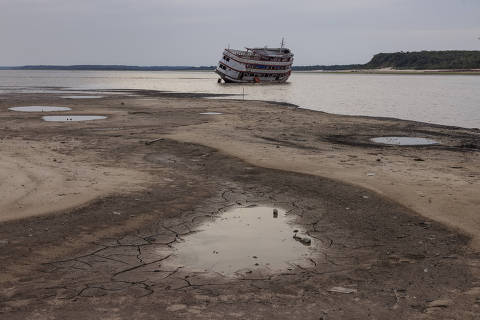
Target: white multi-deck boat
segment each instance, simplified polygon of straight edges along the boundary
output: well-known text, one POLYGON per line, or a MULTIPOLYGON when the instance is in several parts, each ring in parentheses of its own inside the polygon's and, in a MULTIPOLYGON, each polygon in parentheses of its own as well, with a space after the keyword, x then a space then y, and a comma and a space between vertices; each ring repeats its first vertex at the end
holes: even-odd
POLYGON ((291 68, 293 61, 293 53, 287 48, 283 48, 283 40, 280 48, 246 48, 246 51, 227 49, 224 50, 222 59, 219 62, 215 72, 226 82, 246 83, 251 82, 285 82, 289 77, 291 73, 291 68))

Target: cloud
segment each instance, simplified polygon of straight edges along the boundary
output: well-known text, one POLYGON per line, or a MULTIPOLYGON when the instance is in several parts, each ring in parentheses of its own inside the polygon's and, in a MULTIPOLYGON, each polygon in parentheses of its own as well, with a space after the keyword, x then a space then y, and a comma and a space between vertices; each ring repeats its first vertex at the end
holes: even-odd
POLYGON ((480 44, 477 38, 480 34, 480 2, 476 0, 449 1, 445 0, 295 0, 244 0, 240 1, 212 0, 178 0, 174 1, 136 0, 0 0, 0 35, 2 46, 0 53, 0 65, 36 64, 113 63, 149 65, 174 64, 215 64, 221 49, 229 44, 233 47, 278 45, 284 35, 295 53, 297 64, 320 64, 365 62, 373 54, 380 51, 447 48, 456 49, 478 49, 480 44))

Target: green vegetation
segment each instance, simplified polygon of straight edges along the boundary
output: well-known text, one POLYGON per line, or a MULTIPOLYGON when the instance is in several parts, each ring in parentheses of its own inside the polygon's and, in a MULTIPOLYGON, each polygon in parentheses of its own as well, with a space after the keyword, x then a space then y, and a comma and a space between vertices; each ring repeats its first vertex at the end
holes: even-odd
POLYGON ((480 69, 480 51, 422 51, 418 52, 381 53, 377 54, 371 59, 371 61, 364 65, 364 69, 378 69, 382 68, 405 69, 427 70, 430 69, 445 69, 449 70, 456 69, 460 70, 475 69, 480 69))
POLYGON ((312 71, 316 70, 331 71, 364 70, 388 68, 399 70, 413 69, 414 70, 445 70, 450 72, 454 70, 465 70, 480 69, 480 51, 421 51, 419 52, 410 52, 380 53, 375 55, 368 63, 364 64, 336 65, 327 66, 323 65, 303 66, 294 66, 292 70, 301 71, 312 71))

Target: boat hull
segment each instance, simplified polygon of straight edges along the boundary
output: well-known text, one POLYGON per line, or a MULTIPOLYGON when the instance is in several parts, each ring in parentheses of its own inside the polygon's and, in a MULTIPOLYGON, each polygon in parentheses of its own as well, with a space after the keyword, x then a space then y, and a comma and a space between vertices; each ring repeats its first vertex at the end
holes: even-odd
POLYGON ((241 79, 235 78, 232 77, 218 70, 218 67, 215 71, 225 83, 283 83, 287 81, 290 75, 291 74, 288 74, 282 77, 269 79, 263 79, 260 77, 249 77, 241 79))

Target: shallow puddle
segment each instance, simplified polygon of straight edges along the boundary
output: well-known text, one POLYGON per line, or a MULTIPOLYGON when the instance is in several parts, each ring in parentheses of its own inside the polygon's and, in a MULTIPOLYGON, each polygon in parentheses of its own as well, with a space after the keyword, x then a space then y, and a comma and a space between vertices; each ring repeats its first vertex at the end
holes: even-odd
POLYGON ((200 226, 197 232, 184 237, 184 242, 174 244, 174 253, 167 263, 176 266, 182 266, 184 270, 200 272, 215 272, 231 276, 238 274, 249 273, 257 268, 270 272, 276 272, 295 268, 292 263, 301 264, 310 256, 312 243, 310 238, 299 232, 291 222, 291 218, 287 216, 284 210, 258 206, 259 207, 236 208, 224 213, 213 221, 200 226))
POLYGON ((102 98, 105 96, 95 95, 74 95, 70 96, 62 96, 62 98, 69 99, 95 99, 102 98))
POLYGON ((66 115, 64 116, 44 116, 41 118, 45 121, 67 122, 82 121, 97 120, 104 119, 108 118, 106 116, 86 115, 66 115))
POLYGON ((379 137, 370 139, 373 142, 382 144, 397 145, 409 146, 418 145, 431 145, 440 143, 436 141, 431 139, 418 137, 379 137))
POLYGON ((203 115, 221 115, 224 113, 214 112, 204 112, 199 114, 203 115))
POLYGON ((22 106, 20 107, 12 107, 8 109, 13 111, 28 112, 48 112, 63 111, 67 111, 72 109, 68 107, 48 106, 22 106))

